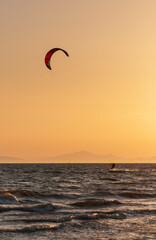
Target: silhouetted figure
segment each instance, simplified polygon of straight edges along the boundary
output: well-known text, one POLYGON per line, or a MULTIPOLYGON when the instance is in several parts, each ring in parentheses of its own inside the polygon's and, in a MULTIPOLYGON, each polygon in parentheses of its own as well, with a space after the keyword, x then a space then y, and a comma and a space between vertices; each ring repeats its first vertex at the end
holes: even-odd
POLYGON ((115 163, 113 163, 111 168, 109 169, 114 169, 115 165, 115 163))

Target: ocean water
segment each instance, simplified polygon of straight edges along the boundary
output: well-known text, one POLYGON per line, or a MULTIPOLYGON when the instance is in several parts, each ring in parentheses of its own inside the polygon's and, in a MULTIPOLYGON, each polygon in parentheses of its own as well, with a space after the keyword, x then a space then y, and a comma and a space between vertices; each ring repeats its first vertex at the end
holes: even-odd
POLYGON ((156 164, 117 164, 116 168, 112 171, 107 169, 112 165, 106 164, 0 164, 0 239, 33 240, 41 240, 51 239, 64 240, 68 239, 72 240, 76 239, 91 240, 107 239, 111 240, 115 239, 119 240, 140 239, 156 239, 156 164))

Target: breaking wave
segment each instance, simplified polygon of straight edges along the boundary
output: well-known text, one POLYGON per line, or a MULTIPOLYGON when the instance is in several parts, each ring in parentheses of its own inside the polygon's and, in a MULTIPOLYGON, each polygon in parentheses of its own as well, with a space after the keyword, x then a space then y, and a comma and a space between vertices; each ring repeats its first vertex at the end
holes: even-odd
POLYGON ((24 205, 16 206, 7 206, 9 207, 4 206, 0 206, 0 212, 7 211, 12 211, 14 210, 19 211, 34 212, 50 212, 56 209, 57 208, 54 204, 50 203, 47 203, 43 204, 38 204, 27 206, 29 205, 23 206, 24 205))
POLYGON ((0 194, 0 204, 6 204, 4 205, 10 204, 8 205, 16 204, 20 204, 20 200, 15 196, 11 193, 9 192, 3 192, 1 193, 0 194))

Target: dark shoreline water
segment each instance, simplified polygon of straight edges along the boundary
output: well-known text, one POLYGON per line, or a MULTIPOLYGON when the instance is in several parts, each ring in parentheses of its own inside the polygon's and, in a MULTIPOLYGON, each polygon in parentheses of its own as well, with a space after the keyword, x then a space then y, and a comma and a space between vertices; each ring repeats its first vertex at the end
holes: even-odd
POLYGON ((109 171, 110 164, 73 164, 0 164, 0 239, 21 239, 25 240, 30 239, 116 239, 156 239, 156 164, 117 164, 113 171, 109 171))

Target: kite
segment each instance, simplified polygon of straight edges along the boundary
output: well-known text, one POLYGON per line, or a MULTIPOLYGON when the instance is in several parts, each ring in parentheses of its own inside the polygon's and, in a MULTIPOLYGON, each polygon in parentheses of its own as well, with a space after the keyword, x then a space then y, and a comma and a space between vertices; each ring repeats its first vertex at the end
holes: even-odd
POLYGON ((52 56, 55 52, 59 50, 63 51, 66 55, 67 56, 69 57, 69 54, 64 50, 60 48, 54 48, 49 51, 47 53, 45 57, 45 63, 48 69, 51 70, 50 61, 52 56))

